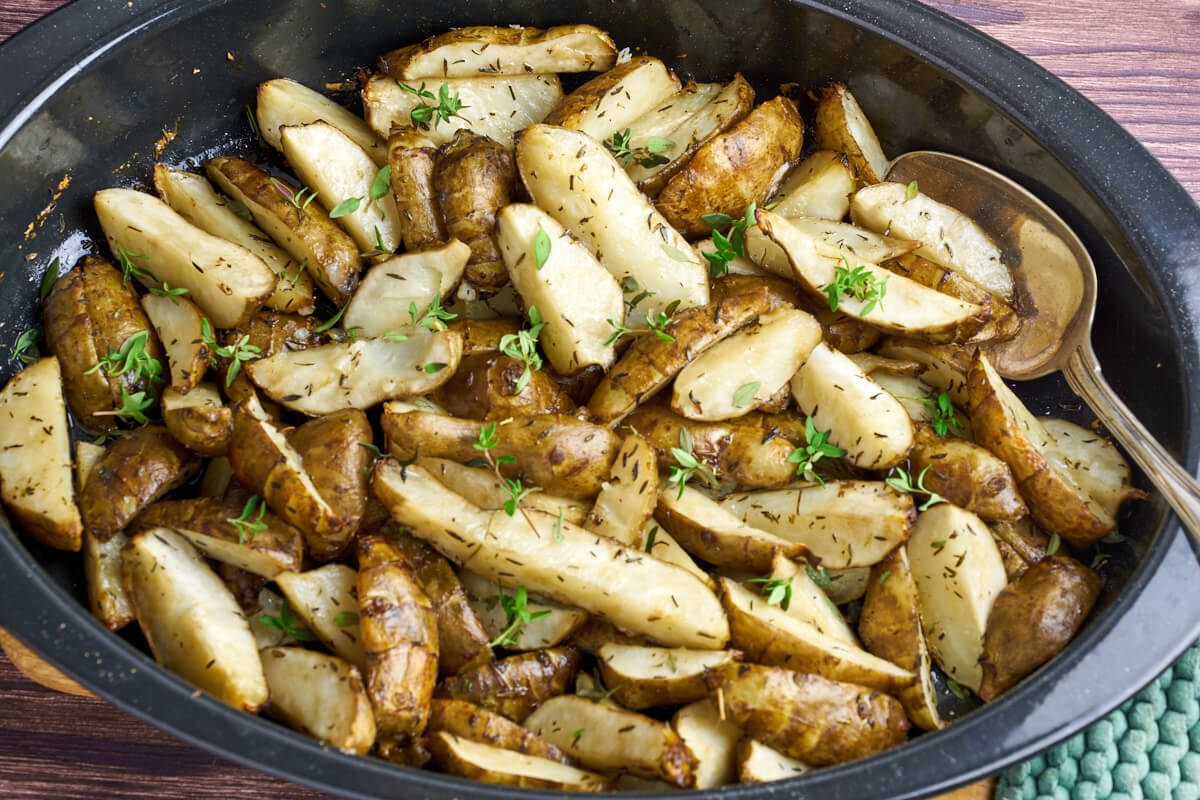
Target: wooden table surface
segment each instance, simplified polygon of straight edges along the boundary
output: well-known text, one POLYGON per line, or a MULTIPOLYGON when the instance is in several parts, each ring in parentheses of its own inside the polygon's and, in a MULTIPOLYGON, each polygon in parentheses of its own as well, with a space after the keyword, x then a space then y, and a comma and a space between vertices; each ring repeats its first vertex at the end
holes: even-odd
MULTIPOLYGON (((929 4, 979 28, 1034 59, 1097 103, 1145 144, 1196 198, 1200 200, 1200 0, 1165 0, 1137 5, 1126 0, 929 0, 929 4)), ((12 799, 155 798, 189 800, 246 798, 312 800, 326 796, 230 763, 181 742, 97 699, 59 694, 31 682, 0 655, 0 775, 0 797, 12 799)), ((61 4, 65 0, 0 0, 0 41, 61 4)))

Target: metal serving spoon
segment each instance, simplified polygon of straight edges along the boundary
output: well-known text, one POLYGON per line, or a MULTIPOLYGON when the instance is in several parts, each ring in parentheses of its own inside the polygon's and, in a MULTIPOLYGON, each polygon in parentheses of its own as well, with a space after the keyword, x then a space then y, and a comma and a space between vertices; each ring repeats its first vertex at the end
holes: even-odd
POLYGON ((1091 345, 1097 279, 1094 264, 1077 235, 1041 200, 1008 178, 973 161, 940 152, 915 151, 897 157, 888 168, 887 180, 906 183, 916 180, 921 193, 959 210, 976 221, 1016 263, 1013 272, 1023 318, 1021 330, 1013 341, 987 347, 989 357, 1001 376, 1016 380, 1028 380, 1061 370, 1073 391, 1083 399, 1138 464, 1196 540, 1200 543, 1200 485, 1162 448, 1105 381, 1091 345))

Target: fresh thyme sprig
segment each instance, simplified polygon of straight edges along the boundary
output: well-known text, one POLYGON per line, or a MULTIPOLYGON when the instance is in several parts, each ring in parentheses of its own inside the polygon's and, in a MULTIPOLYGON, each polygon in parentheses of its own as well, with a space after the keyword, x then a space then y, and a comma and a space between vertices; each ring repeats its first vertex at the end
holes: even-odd
POLYGON ((43 339, 43 329, 39 326, 35 326, 24 331, 20 334, 12 349, 11 358, 20 361, 25 364, 33 363, 39 356, 39 350, 36 344, 43 339))
POLYGON ((300 211, 301 217, 318 193, 302 185, 299 190, 295 190, 273 177, 269 177, 270 183, 283 198, 300 211))
POLYGON ((522 362, 525 367, 514 388, 516 393, 520 394, 532 379, 532 371, 540 369, 544 363, 537 349, 539 335, 545 324, 536 306, 530 306, 529 313, 530 328, 521 330, 515 334, 506 334, 500 339, 499 350, 505 355, 522 362))
POLYGON ((123 274, 123 283, 128 283, 131 277, 146 282, 157 282, 155 276, 148 270, 140 267, 133 263, 133 259, 146 259, 145 254, 131 254, 118 245, 117 250, 123 274))
POLYGON ((613 332, 604 343, 604 347, 613 346, 622 336, 633 333, 633 330, 620 323, 618 323, 611 317, 606 320, 609 326, 613 328, 613 332))
POLYGON ((146 346, 149 340, 149 330, 144 330, 128 337, 117 351, 111 351, 84 373, 89 375, 101 370, 109 377, 117 377, 132 371, 138 380, 145 380, 149 384, 156 382, 165 382, 162 363, 146 352, 146 346))
POLYGON ((527 608, 527 592, 524 586, 519 586, 511 597, 504 593, 503 586, 497 583, 498 597, 489 601, 489 605, 493 606, 498 602, 504 610, 506 617, 505 628, 488 645, 507 647, 514 645, 518 640, 526 625, 532 621, 550 614, 549 610, 537 612, 530 612, 527 608))
POLYGON ((242 335, 232 346, 220 346, 215 342, 211 326, 207 318, 202 318, 202 336, 201 341, 209 348, 210 357, 219 357, 229 359, 231 363, 227 370, 226 377, 226 387, 230 386, 240 370, 243 363, 250 360, 260 358, 262 354, 261 348, 249 343, 249 335, 242 335))
POLYGON ((792 576, 785 579, 757 578, 748 579, 747 583, 763 583, 763 592, 766 596, 768 605, 779 605, 782 610, 788 611, 792 597, 792 576))
POLYGON ((615 132, 610 138, 603 141, 604 145, 623 166, 627 166, 631 161, 635 161, 642 166, 648 168, 655 166, 669 163, 671 158, 662 154, 674 147, 674 142, 661 136, 648 136, 645 145, 637 147, 631 147, 632 139, 631 129, 627 127, 623 132, 615 132))
POLYGON ((752 202, 747 208, 742 217, 736 220, 724 213, 711 213, 703 215, 701 219, 713 229, 711 238, 717 250, 711 253, 705 252, 704 256, 710 263, 710 276, 714 278, 728 273, 728 264, 734 257, 746 257, 745 246, 745 232, 756 225, 757 202, 752 202))
POLYGON ((841 296, 847 296, 865 302, 859 314, 864 317, 868 315, 877 307, 882 309, 887 290, 888 276, 878 277, 863 265, 851 268, 847 259, 843 255, 842 262, 834 268, 834 281, 821 290, 828 296, 828 304, 831 311, 838 311, 841 296))
POLYGON ((432 330, 438 330, 444 327, 444 322, 457 318, 457 314, 449 311, 442 306, 440 296, 435 296, 428 306, 423 311, 419 311, 414 300, 410 302, 409 311, 410 317, 414 326, 426 328, 432 330))
POLYGON ((176 306, 180 305, 178 297, 189 293, 189 289, 182 287, 171 288, 168 282, 163 282, 161 286, 157 287, 150 287, 149 292, 153 295, 167 298, 176 306))
POLYGON ((796 448, 788 457, 787 462, 797 464, 797 474, 809 480, 814 480, 824 487, 824 481, 814 470, 816 463, 823 458, 837 458, 846 454, 844 450, 827 442, 831 431, 817 431, 812 416, 807 416, 805 424, 805 446, 796 448))
POLYGON ((519 479, 507 479, 498 468, 502 464, 515 462, 516 456, 510 455, 494 456, 490 451, 498 444, 497 423, 480 426, 478 438, 472 447, 482 453, 484 460, 500 482, 501 488, 509 496, 503 505, 505 512, 511 517, 519 510, 535 534, 540 537, 540 533, 520 501, 529 494, 538 490, 533 487, 524 487, 519 479))
POLYGON ((948 435, 951 427, 962 430, 963 426, 958 419, 950 396, 948 392, 937 393, 933 390, 929 390, 921 400, 925 406, 929 416, 931 427, 938 436, 944 438, 948 435))
POLYGON ((278 615, 263 614, 258 617, 258 621, 266 626, 290 636, 299 641, 312 641, 316 638, 307 628, 301 625, 286 600, 281 607, 278 615))
POLYGON ((447 122, 454 117, 465 119, 459 112, 468 107, 460 101, 460 93, 456 92, 451 96, 448 82, 442 82, 437 95, 427 89, 424 81, 418 90, 397 80, 397 85, 403 90, 420 98, 423 101, 410 112, 410 119, 414 127, 427 130, 432 119, 434 129, 442 122, 447 122))
POLYGON ((680 446, 670 448, 670 452, 676 461, 676 465, 668 468, 668 485, 675 485, 679 488, 677 498, 682 498, 686 483, 694 476, 698 476, 707 482, 710 486, 715 487, 719 485, 712 467, 696 458, 694 451, 694 440, 692 435, 686 427, 681 427, 679 438, 680 446))
POLYGON ((924 511, 936 504, 948 502, 944 497, 926 488, 924 484, 925 475, 930 469, 932 465, 927 465, 920 472, 914 484, 911 473, 902 468, 896 467, 893 474, 884 480, 887 485, 901 492, 911 494, 921 493, 928 496, 927 501, 919 506, 919 511, 924 511))
POLYGON ((262 521, 267 507, 265 502, 257 494, 251 496, 247 501, 239 517, 235 518, 226 518, 225 521, 235 526, 238 531, 238 545, 244 544, 246 531, 250 531, 250 542, 254 541, 258 533, 268 528, 267 524, 262 521))
POLYGON ((94 416, 114 416, 124 422, 133 422, 139 425, 148 424, 149 420, 145 412, 154 405, 155 397, 142 390, 131 395, 123 383, 120 387, 121 397, 121 406, 111 411, 102 411, 94 412, 94 416))

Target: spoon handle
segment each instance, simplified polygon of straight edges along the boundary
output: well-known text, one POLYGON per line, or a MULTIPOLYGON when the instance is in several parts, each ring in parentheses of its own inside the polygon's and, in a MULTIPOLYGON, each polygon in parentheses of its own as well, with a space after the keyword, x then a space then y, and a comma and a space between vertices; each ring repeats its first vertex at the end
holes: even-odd
POLYGON ((1100 367, 1089 344, 1085 342, 1073 352, 1063 370, 1069 386, 1085 401, 1133 459, 1164 498, 1196 541, 1200 543, 1200 484, 1168 454, 1120 399, 1102 376, 1100 367))

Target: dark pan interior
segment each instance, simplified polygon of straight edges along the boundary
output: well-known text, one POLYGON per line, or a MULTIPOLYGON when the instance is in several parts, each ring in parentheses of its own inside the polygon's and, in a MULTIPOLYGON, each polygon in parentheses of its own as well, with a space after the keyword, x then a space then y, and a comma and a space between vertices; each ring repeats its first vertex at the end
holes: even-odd
MULTIPOLYGON (((785 81, 812 88, 830 79, 847 79, 892 155, 915 148, 964 153, 1015 178, 1040 194, 1079 232, 1096 262, 1100 284, 1095 347, 1109 381, 1164 445, 1194 470, 1200 436, 1196 321, 1200 314, 1200 210, 1158 164, 1111 120, 1039 68, 949 18, 910 2, 875 0, 841 3, 702 0, 384 2, 380 0, 268 0, 204 3, 103 1, 72 4, 0 48, 0 232, 1 344, 10 349, 20 332, 35 324, 39 278, 55 255, 68 267, 100 237, 90 203, 92 191, 112 185, 146 187, 164 129, 176 132, 160 156, 168 164, 194 167, 205 156, 235 153, 276 164, 251 134, 245 111, 258 81, 283 75, 316 87, 349 79, 385 50, 461 24, 520 24, 544 26, 584 20, 605 27, 620 44, 664 58, 685 78, 721 80, 740 70, 766 99, 785 81), (51 196, 66 174, 70 182, 60 196, 51 196)), ((981 776, 1070 734, 1138 690, 1194 639, 1200 626, 1200 601, 1188 590, 1197 573, 1191 544, 1157 497, 1127 510, 1120 523, 1134 544, 1116 548, 1102 605, 1069 650, 994 706, 879 757, 814 774, 794 784, 731 788, 720 796, 915 797, 981 776)), ((110 635, 88 617, 80 560, 13 535, 5 519, 0 540, 0 623, 86 685, 153 723, 238 761, 341 794, 366 797, 508 797, 517 792, 345 757, 271 723, 227 709, 158 669, 135 646, 110 635)), ((1088 423, 1092 418, 1057 376, 1019 386, 1033 410, 1088 423)), ((3 356, 0 379, 7 380, 18 366, 3 356)))

